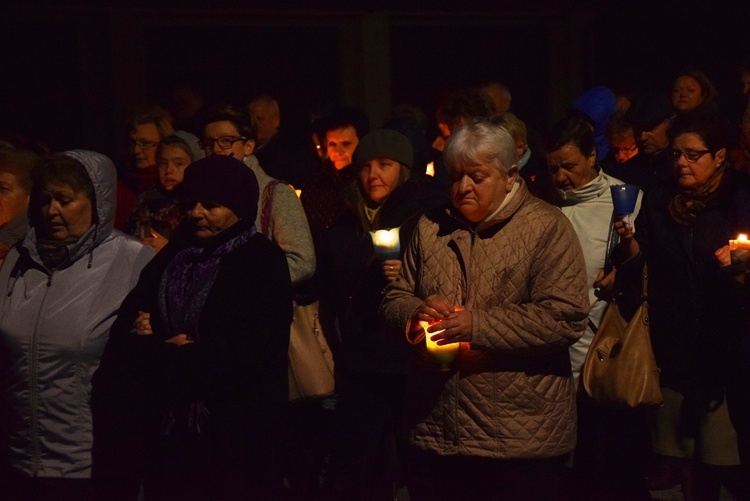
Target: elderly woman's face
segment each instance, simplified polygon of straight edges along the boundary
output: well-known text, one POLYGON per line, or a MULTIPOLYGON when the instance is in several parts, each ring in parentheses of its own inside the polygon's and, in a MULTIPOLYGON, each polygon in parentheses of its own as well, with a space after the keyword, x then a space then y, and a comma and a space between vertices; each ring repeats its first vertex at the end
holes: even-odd
POLYGON ((672 146, 675 158, 674 163, 674 170, 679 187, 684 190, 690 190, 698 188, 706 184, 725 160, 726 149, 722 149, 714 153, 709 151, 700 136, 694 133, 684 133, 674 139, 672 146), (695 159, 690 161, 689 157, 695 159))
POLYGON ((363 164, 359 172, 359 181, 367 198, 376 204, 381 204, 398 185, 401 168, 399 162, 390 159, 382 158, 378 158, 369 161, 363 164))
POLYGON ((217 235, 237 223, 239 219, 235 213, 230 209, 221 205, 207 201, 199 201, 187 213, 193 224, 195 236, 201 239, 206 239, 217 235))
POLYGON ((451 196, 453 204, 467 220, 475 223, 481 221, 497 209, 510 191, 517 176, 505 176, 494 165, 488 164, 474 165, 458 166, 451 169, 451 196))
POLYGON ((66 183, 49 182, 41 192, 40 201, 41 205, 39 209, 41 213, 44 233, 49 239, 62 241, 80 238, 92 225, 93 217, 93 205, 85 193, 76 191, 66 183))
POLYGON ((12 172, 0 169, 0 226, 2 226, 18 216, 26 212, 29 201, 29 194, 22 186, 17 176, 12 172))
POLYGON ((555 187, 563 191, 567 191, 579 188, 585 185, 591 181, 597 176, 596 166, 596 151, 594 150, 586 157, 577 146, 571 142, 545 156, 548 169, 555 187))
POLYGON ((672 105, 675 110, 683 112, 692 110, 696 108, 703 102, 704 98, 700 84, 696 79, 690 76, 684 75, 676 78, 672 91, 672 105))

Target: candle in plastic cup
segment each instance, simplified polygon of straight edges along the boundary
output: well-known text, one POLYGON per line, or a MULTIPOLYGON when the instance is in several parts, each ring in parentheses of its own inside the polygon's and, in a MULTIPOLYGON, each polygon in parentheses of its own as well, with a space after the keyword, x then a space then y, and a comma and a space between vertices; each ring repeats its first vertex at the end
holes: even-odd
POLYGON ((398 259, 400 255, 400 249, 399 228, 398 227, 386 230, 369 231, 373 241, 374 251, 378 259, 382 261, 392 259, 398 259))
POLYGON ((748 266, 748 261, 750 261, 750 240, 746 234, 739 234, 735 240, 729 240, 729 246, 732 264, 738 265, 748 266))
POLYGON ((442 371, 446 371, 450 370, 450 364, 457 358, 460 348, 460 343, 451 343, 443 345, 438 345, 437 342, 431 340, 430 337, 443 331, 439 331, 428 333, 427 330, 430 324, 425 321, 418 322, 425 332, 425 338, 427 350, 440 365, 442 371))
POLYGON ((629 184, 623 184, 619 185, 610 185, 615 216, 624 216, 622 219, 628 227, 632 227, 633 224, 632 217, 637 202, 638 196, 640 190, 638 186, 629 184))

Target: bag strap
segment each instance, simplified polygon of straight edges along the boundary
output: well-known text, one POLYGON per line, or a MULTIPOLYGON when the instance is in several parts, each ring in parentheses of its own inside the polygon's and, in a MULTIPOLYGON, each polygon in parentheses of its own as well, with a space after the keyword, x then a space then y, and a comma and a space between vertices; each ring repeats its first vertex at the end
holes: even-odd
POLYGON ((605 257, 604 272, 605 276, 609 274, 612 271, 613 267, 611 260, 611 256, 615 248, 619 243, 620 240, 619 235, 616 231, 614 227, 614 211, 610 219, 608 237, 605 252, 605 257))
POLYGON ((267 184, 261 197, 260 214, 260 220, 261 226, 260 230, 263 235, 272 240, 269 230, 272 207, 272 201, 273 199, 272 194, 276 186, 283 183, 280 181, 274 179, 267 184))

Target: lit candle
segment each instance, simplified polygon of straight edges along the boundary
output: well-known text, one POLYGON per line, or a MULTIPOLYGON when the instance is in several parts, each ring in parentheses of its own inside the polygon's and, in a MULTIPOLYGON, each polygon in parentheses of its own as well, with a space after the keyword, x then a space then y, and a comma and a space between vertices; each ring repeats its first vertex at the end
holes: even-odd
POLYGON ((737 263, 748 260, 748 253, 750 253, 750 241, 746 234, 738 234, 737 239, 733 240, 729 240, 729 247, 731 254, 732 263, 737 263))
POLYGON ((302 190, 300 189, 296 189, 294 190, 297 196, 300 197, 301 197, 302 190))
POLYGON ((435 173, 434 162, 429 162, 426 167, 426 175, 432 177, 434 177, 435 173))
POLYGON ((399 227, 398 227, 387 230, 370 231, 376 256, 381 260, 398 259, 400 254, 400 250, 399 227))
POLYGON ((436 334, 443 332, 443 330, 429 333, 426 331, 430 324, 425 321, 419 321, 420 326, 425 330, 425 339, 427 350, 440 365, 440 371, 446 371, 450 370, 450 364, 457 358, 460 348, 460 343, 456 342, 442 345, 438 345, 436 341, 432 341, 430 337, 436 334))

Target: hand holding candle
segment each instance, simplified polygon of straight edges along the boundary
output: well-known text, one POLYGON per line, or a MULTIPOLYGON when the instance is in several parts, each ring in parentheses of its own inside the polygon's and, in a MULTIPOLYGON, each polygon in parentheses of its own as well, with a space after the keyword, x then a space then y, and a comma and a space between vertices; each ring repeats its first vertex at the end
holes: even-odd
POLYGON ((441 366, 441 370, 449 370, 449 364, 458 356, 461 341, 471 341, 471 313, 460 306, 451 305, 445 298, 437 293, 428 297, 416 316, 425 334, 425 341, 427 349, 441 366), (430 332, 429 328, 436 329, 430 332))
POLYGON ((400 250, 399 227, 386 230, 369 231, 372 238, 375 253, 379 260, 383 261, 391 259, 398 259, 400 255, 400 250))
POLYGON ((731 256, 731 263, 734 265, 742 265, 747 266, 750 262, 750 241, 746 234, 739 234, 735 240, 729 240, 729 249, 731 256))

